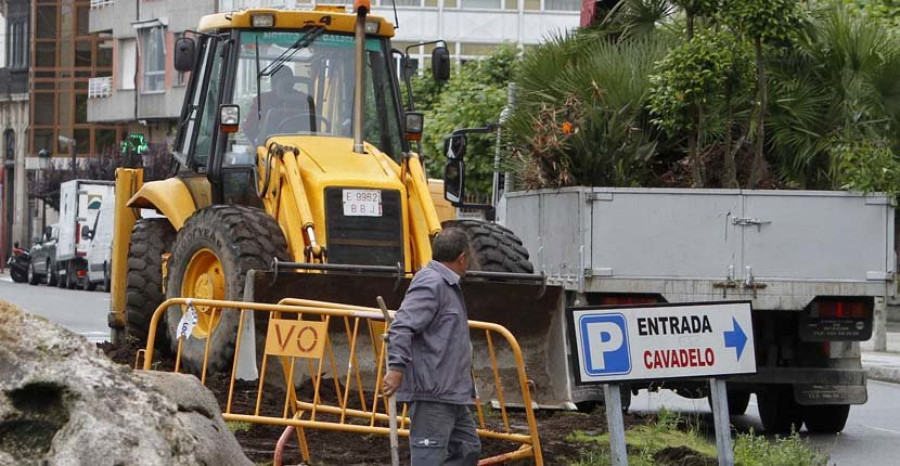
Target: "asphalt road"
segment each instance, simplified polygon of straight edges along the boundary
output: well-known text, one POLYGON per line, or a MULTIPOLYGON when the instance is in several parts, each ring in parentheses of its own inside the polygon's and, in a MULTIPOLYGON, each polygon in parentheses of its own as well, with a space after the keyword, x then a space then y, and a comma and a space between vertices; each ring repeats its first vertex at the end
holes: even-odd
POLYGON ((21 284, 12 283, 8 275, 0 275, 0 299, 8 301, 28 311, 42 316, 90 339, 97 342, 109 339, 109 329, 107 325, 107 315, 109 311, 109 294, 101 291, 90 292, 79 290, 70 290, 44 285, 31 286, 25 283, 21 284))
MULTIPOLYGON (((831 456, 831 464, 872 466, 877 465, 900 464, 900 385, 870 381, 868 404, 852 407, 846 429, 839 435, 802 435, 823 452, 831 456)), ((65 290, 43 285, 13 284, 7 275, 0 275, 0 299, 10 301, 26 310, 43 316, 95 341, 108 340, 109 330, 106 323, 109 306, 109 295, 104 292, 88 292, 77 290, 65 290)), ((655 411, 664 406, 669 409, 698 420, 707 426, 712 436, 712 417, 706 399, 692 400, 683 398, 668 390, 651 393, 643 391, 632 399, 632 411, 655 411)), ((746 431, 752 428, 758 432, 762 430, 754 395, 746 415, 732 418, 732 421, 739 430, 746 431)))
MULTIPOLYGON (((868 402, 864 405, 852 406, 845 431, 836 435, 811 435, 802 430, 800 434, 822 452, 830 456, 830 464, 843 465, 864 465, 868 466, 900 464, 900 385, 869 380, 868 389, 868 402)), ((709 430, 709 435, 714 439, 712 415, 706 399, 694 400, 683 398, 668 390, 650 393, 645 390, 633 398, 631 408, 633 412, 656 411, 664 407, 692 419, 696 419, 709 430)), ((755 394, 745 415, 732 418, 732 422, 738 430, 745 432, 752 428, 756 432, 762 432, 755 394)))

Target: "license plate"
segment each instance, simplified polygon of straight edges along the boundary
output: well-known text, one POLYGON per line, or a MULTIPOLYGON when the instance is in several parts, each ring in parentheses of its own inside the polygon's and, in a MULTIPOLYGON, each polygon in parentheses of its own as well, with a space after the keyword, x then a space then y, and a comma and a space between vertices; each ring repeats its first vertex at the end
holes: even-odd
POLYGON ((343 212, 345 216, 358 216, 381 217, 382 213, 381 190, 363 190, 343 189, 343 212))

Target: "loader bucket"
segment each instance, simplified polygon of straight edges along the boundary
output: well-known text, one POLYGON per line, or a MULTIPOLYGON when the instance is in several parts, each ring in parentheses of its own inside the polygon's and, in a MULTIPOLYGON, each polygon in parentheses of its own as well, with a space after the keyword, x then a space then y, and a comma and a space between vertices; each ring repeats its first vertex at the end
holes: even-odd
MULTIPOLYGON (((562 287, 520 282, 508 279, 482 279, 466 277, 463 287, 469 319, 499 324, 507 328, 519 342, 525 360, 532 400, 539 408, 559 409, 575 409, 570 389, 565 333, 564 293, 562 287)), ((317 273, 289 271, 272 272, 254 270, 248 274, 244 300, 250 302, 277 303, 289 297, 377 308, 376 297, 381 295, 390 309, 399 308, 411 278, 380 273, 317 273)), ((480 383, 477 387, 479 400, 485 402, 504 397, 507 407, 522 403, 511 347, 477 331, 472 334, 474 368, 478 375, 475 380, 492 380, 492 367, 497 366, 503 393, 496 393, 495 384, 480 383), (494 347, 495 360, 490 357, 488 344, 494 347)), ((329 337, 338 359, 346 358, 349 351, 344 322, 332 321, 329 337)), ((368 343, 366 348, 357 348, 356 354, 372 354, 372 359, 361 358, 357 363, 364 373, 372 374, 377 350, 368 343)), ((266 377, 267 381, 283 380, 281 374, 266 377)), ((374 380, 367 380, 363 384, 370 387, 374 380)), ((257 321, 256 328, 264 328, 257 321)))

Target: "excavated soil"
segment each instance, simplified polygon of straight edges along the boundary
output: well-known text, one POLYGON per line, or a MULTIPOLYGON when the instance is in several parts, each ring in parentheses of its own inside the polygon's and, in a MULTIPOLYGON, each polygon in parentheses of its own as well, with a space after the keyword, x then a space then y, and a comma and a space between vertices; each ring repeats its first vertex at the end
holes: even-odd
MULTIPOLYGON (((330 431, 306 429, 306 436, 314 465, 334 465, 349 466, 382 465, 391 463, 388 436, 354 434, 330 431)), ((597 445, 589 443, 574 443, 565 441, 574 431, 582 431, 591 435, 606 432, 606 421, 603 409, 598 409, 590 414, 540 411, 536 415, 545 465, 563 465, 589 451, 598 449, 597 445)), ((235 435, 248 457, 256 463, 266 464, 272 461, 276 443, 283 432, 283 427, 252 424, 231 425, 236 426, 235 435)), ((257 383, 236 381, 231 409, 231 413, 252 414, 256 408, 257 396, 257 383)), ((285 404, 285 391, 268 385, 260 405, 260 414, 282 416, 285 404)), ((102 342, 98 346, 114 361, 133 367, 136 344, 116 346, 102 342)), ((206 386, 214 392, 224 412, 227 405, 229 378, 224 375, 207 376, 206 386)), ((515 450, 514 444, 489 439, 483 441, 482 458, 515 450)), ((302 458, 294 435, 285 451, 285 464, 300 464, 302 458)), ((333 402, 337 397, 331 379, 324 379, 319 393, 324 400, 333 402)), ((487 410, 485 416, 488 427, 500 431, 503 426, 499 411, 487 410)), ((528 425, 523 411, 511 411, 509 421, 513 427, 528 425)), ((646 423, 648 418, 628 413, 625 417, 626 428, 646 423)), ((672 457, 659 458, 661 464, 684 465, 707 464, 690 461, 680 462, 673 451, 672 457)), ((173 366, 170 360, 154 355, 154 367, 161 370, 172 370, 173 366)), ((315 390, 309 382, 299 388, 298 397, 310 400, 315 390)), ((400 450, 401 460, 408 464, 409 452, 405 439, 401 439, 400 450)), ((351 395, 350 407, 360 408, 358 397, 351 395)), ((332 420, 337 418, 318 414, 318 420, 332 420)), ((530 462, 518 462, 509 464, 530 464, 530 462)), ((371 400, 371 393, 365 397, 371 400)))

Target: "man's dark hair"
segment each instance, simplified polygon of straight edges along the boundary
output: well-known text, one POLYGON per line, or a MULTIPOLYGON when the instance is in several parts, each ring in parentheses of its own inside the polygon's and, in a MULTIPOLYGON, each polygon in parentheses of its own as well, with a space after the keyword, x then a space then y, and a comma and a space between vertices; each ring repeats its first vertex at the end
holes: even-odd
POLYGON ((468 238, 464 231, 456 228, 448 228, 440 232, 435 238, 432 245, 433 255, 433 259, 440 262, 453 262, 463 253, 468 251, 469 245, 468 238))

